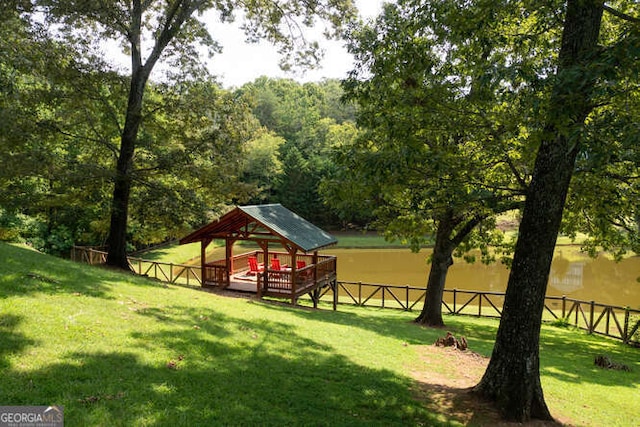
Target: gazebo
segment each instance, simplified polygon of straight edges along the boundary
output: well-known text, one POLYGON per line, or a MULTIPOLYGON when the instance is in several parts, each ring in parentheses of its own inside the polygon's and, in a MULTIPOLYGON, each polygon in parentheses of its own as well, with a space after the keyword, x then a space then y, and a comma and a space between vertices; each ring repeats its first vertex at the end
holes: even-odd
POLYGON ((256 292, 259 297, 266 296, 289 298, 293 304, 304 294, 310 294, 316 308, 322 288, 330 287, 333 292, 335 309, 337 277, 336 272, 337 260, 335 256, 319 255, 318 250, 337 244, 337 240, 328 233, 279 204, 238 206, 215 221, 197 230, 180 240, 180 244, 201 242, 202 286, 225 288, 256 292), (206 247, 215 239, 223 239, 225 243, 225 258, 208 262, 206 258, 206 247), (260 249, 235 255, 233 251, 234 243, 239 240, 256 242, 260 249), (277 244, 279 251, 273 249, 277 244))

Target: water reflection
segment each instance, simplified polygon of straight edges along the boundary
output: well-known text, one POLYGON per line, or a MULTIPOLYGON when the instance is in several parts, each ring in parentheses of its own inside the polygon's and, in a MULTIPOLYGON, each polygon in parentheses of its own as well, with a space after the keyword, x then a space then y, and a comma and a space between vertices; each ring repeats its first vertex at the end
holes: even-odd
MULTIPOLYGON (((565 296, 588 301, 593 300, 606 304, 640 308, 640 283, 636 280, 640 275, 640 257, 628 258, 618 263, 606 257, 592 259, 579 253, 572 247, 562 247, 557 250, 552 265, 547 292, 550 296, 565 296)), ((330 249, 325 252, 338 255, 338 279, 344 281, 358 281, 369 283, 408 285, 419 287, 425 287, 428 271, 427 258, 430 252, 425 250, 417 254, 412 253, 405 249, 330 249)), ((457 258, 449 273, 446 288, 451 288, 503 292, 506 288, 509 270, 501 264, 485 265, 480 263, 468 264, 457 258)))

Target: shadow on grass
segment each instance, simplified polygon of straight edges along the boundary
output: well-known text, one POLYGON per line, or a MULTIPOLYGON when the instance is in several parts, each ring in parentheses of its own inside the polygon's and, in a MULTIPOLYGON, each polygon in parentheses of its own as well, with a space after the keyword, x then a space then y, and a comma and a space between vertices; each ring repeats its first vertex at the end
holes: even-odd
POLYGON ((331 349, 299 335, 287 325, 270 322, 246 322, 208 310, 173 306, 163 312, 153 309, 139 313, 167 322, 167 328, 152 333, 136 332, 132 334, 136 350, 101 353, 79 352, 63 355, 59 362, 27 373, 8 368, 3 376, 4 387, 0 391, 0 401, 10 404, 59 404, 65 406, 65 418, 70 425, 166 425, 179 426, 212 425, 450 425, 437 416, 430 413, 411 396, 409 380, 386 370, 371 369, 354 364, 346 358, 332 353, 331 349))
POLYGON ((571 328, 567 329, 546 326, 541 341, 541 373, 565 382, 588 385, 593 384, 633 388, 637 388, 640 383, 640 351, 617 341, 597 336, 589 335, 584 331, 571 328), (617 363, 624 364, 630 368, 632 372, 604 369, 596 366, 594 362, 596 357, 601 355, 608 357, 617 363))
MULTIPOLYGON (((638 350, 613 340, 598 336, 589 335, 582 330, 553 327, 545 324, 542 329, 540 349, 541 367, 541 374, 557 378, 563 381, 585 384, 596 384, 606 386, 619 386, 633 388, 640 384, 640 360, 638 350), (615 362, 629 366, 633 372, 604 370, 594 365, 594 358, 599 355, 608 356, 615 362)), ((450 315, 444 317, 445 328, 429 328, 413 323, 414 315, 407 315, 409 321, 403 321, 404 317, 400 317, 397 312, 388 316, 380 316, 380 309, 358 308, 358 313, 348 312, 334 312, 327 310, 313 310, 266 302, 255 302, 273 310, 286 310, 294 315, 314 320, 338 324, 355 329, 365 329, 402 340, 412 345, 433 344, 438 337, 444 336, 448 330, 457 336, 464 335, 467 339, 471 350, 487 357, 491 356, 499 323, 498 319, 482 319, 450 315)))
MULTIPOLYGON (((522 426, 522 423, 504 421, 493 404, 472 393, 471 388, 465 388, 451 387, 439 384, 432 384, 425 382, 418 382, 415 388, 416 396, 423 401, 428 409, 433 412, 446 414, 450 420, 455 421, 465 426, 472 427, 500 426, 504 427, 511 426, 522 426)), ((560 427, 566 424, 555 421, 543 421, 537 420, 529 424, 538 427, 560 427)))
POLYGON ((255 303, 269 309, 288 312, 296 316, 323 322, 327 322, 355 329, 362 329, 374 332, 384 336, 390 336, 412 345, 426 345, 433 344, 437 338, 444 336, 448 330, 457 336, 463 335, 468 339, 473 350, 482 354, 490 355, 498 326, 498 322, 490 319, 483 319, 481 324, 472 324, 465 322, 461 316, 445 316, 446 327, 442 328, 426 327, 413 322, 419 313, 408 313, 397 310, 362 307, 349 307, 347 311, 340 311, 343 306, 339 305, 337 311, 326 309, 315 310, 276 302, 255 300, 255 303))
POLYGON ((118 271, 107 269, 103 267, 91 266, 57 258, 34 251, 0 242, 0 258, 4 260, 0 265, 0 300, 17 295, 23 296, 41 293, 45 294, 78 293, 92 297, 109 298, 105 295, 111 286, 126 280, 141 286, 158 286, 158 283, 118 271))
POLYGON ((4 371, 9 365, 7 361, 7 357, 15 353, 21 352, 27 347, 34 344, 34 341, 27 338, 22 334, 15 331, 15 330, 22 321, 22 317, 10 314, 0 314, 0 370, 4 371))
MULTIPOLYGON (((540 340, 540 375, 553 377, 565 382, 587 385, 594 384, 605 386, 619 386, 634 389, 640 384, 640 364, 639 351, 618 341, 599 336, 591 335, 582 330, 571 328, 559 328, 543 323, 540 340), (599 355, 609 356, 615 362, 625 364, 631 368, 632 372, 605 370, 594 365, 594 358, 599 355)), ((452 316, 445 319, 452 329, 468 337, 481 337, 480 342, 475 342, 470 348, 485 356, 490 357, 499 323, 496 319, 492 324, 477 324, 466 321, 462 316, 452 316)))

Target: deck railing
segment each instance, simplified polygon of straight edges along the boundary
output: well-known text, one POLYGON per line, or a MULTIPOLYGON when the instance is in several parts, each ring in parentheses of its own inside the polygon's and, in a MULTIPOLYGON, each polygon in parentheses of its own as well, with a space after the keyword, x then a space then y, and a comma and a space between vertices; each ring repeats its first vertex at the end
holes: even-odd
MULTIPOLYGON (((305 290, 312 284, 327 284, 331 281, 335 281, 336 275, 336 258, 332 256, 317 256, 316 264, 312 264, 314 259, 311 255, 300 255, 296 257, 296 261, 304 261, 306 265, 296 269, 295 273, 289 268, 278 270, 273 270, 267 265, 265 265, 268 281, 266 285, 261 274, 258 278, 258 287, 265 292, 288 292, 297 295, 305 290)), ((290 266, 292 262, 290 255, 285 253, 277 253, 281 265, 286 265, 290 266)))
MULTIPOLYGON (((546 296, 544 305, 543 320, 561 323, 579 328, 588 332, 620 340, 625 343, 640 346, 640 310, 559 296, 546 296)), ((337 285, 338 303, 369 307, 389 308, 410 311, 422 308, 426 292, 424 288, 394 285, 339 281, 337 285)), ((501 316, 505 293, 501 292, 492 292, 451 289, 445 289, 443 300, 443 311, 449 314, 499 318, 501 316)), ((129 257, 129 264, 136 273, 154 278, 164 282, 189 285, 192 281, 202 286, 200 266, 166 263, 129 257)), ((86 247, 73 247, 71 256, 73 260, 90 264, 100 264, 106 261, 106 252, 86 247)), ((319 262, 317 266, 319 273, 324 268, 328 271, 335 271, 336 258, 329 258, 319 262)), ((318 297, 333 300, 329 287, 324 289, 318 297)), ((204 271, 207 277, 215 271, 224 271, 224 264, 220 268, 212 262, 212 272, 204 271)), ((269 288, 276 286, 277 281, 269 281, 269 288)), ((296 271, 303 274, 304 268, 296 271)))

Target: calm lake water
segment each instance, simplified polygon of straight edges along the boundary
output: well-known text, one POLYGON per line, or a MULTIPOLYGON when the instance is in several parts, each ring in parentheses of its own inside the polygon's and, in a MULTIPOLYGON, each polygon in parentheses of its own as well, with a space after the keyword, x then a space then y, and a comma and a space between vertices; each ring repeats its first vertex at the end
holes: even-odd
MULTIPOLYGON (((636 309, 640 308, 640 284, 637 280, 640 275, 640 257, 628 258, 618 263, 603 256, 595 259, 577 253, 577 249, 573 247, 558 247, 552 265, 547 295, 552 296, 561 296, 613 305, 626 306, 636 309)), ((323 252, 338 256, 338 280, 380 284, 410 285, 416 287, 425 287, 430 265, 426 261, 431 250, 422 250, 419 254, 412 253, 407 249, 329 249, 323 252)), ((454 265, 450 268, 446 285, 447 289, 459 289, 503 292, 506 288, 509 271, 504 265, 497 263, 488 266, 478 262, 470 265, 461 259, 455 259, 454 265)))

